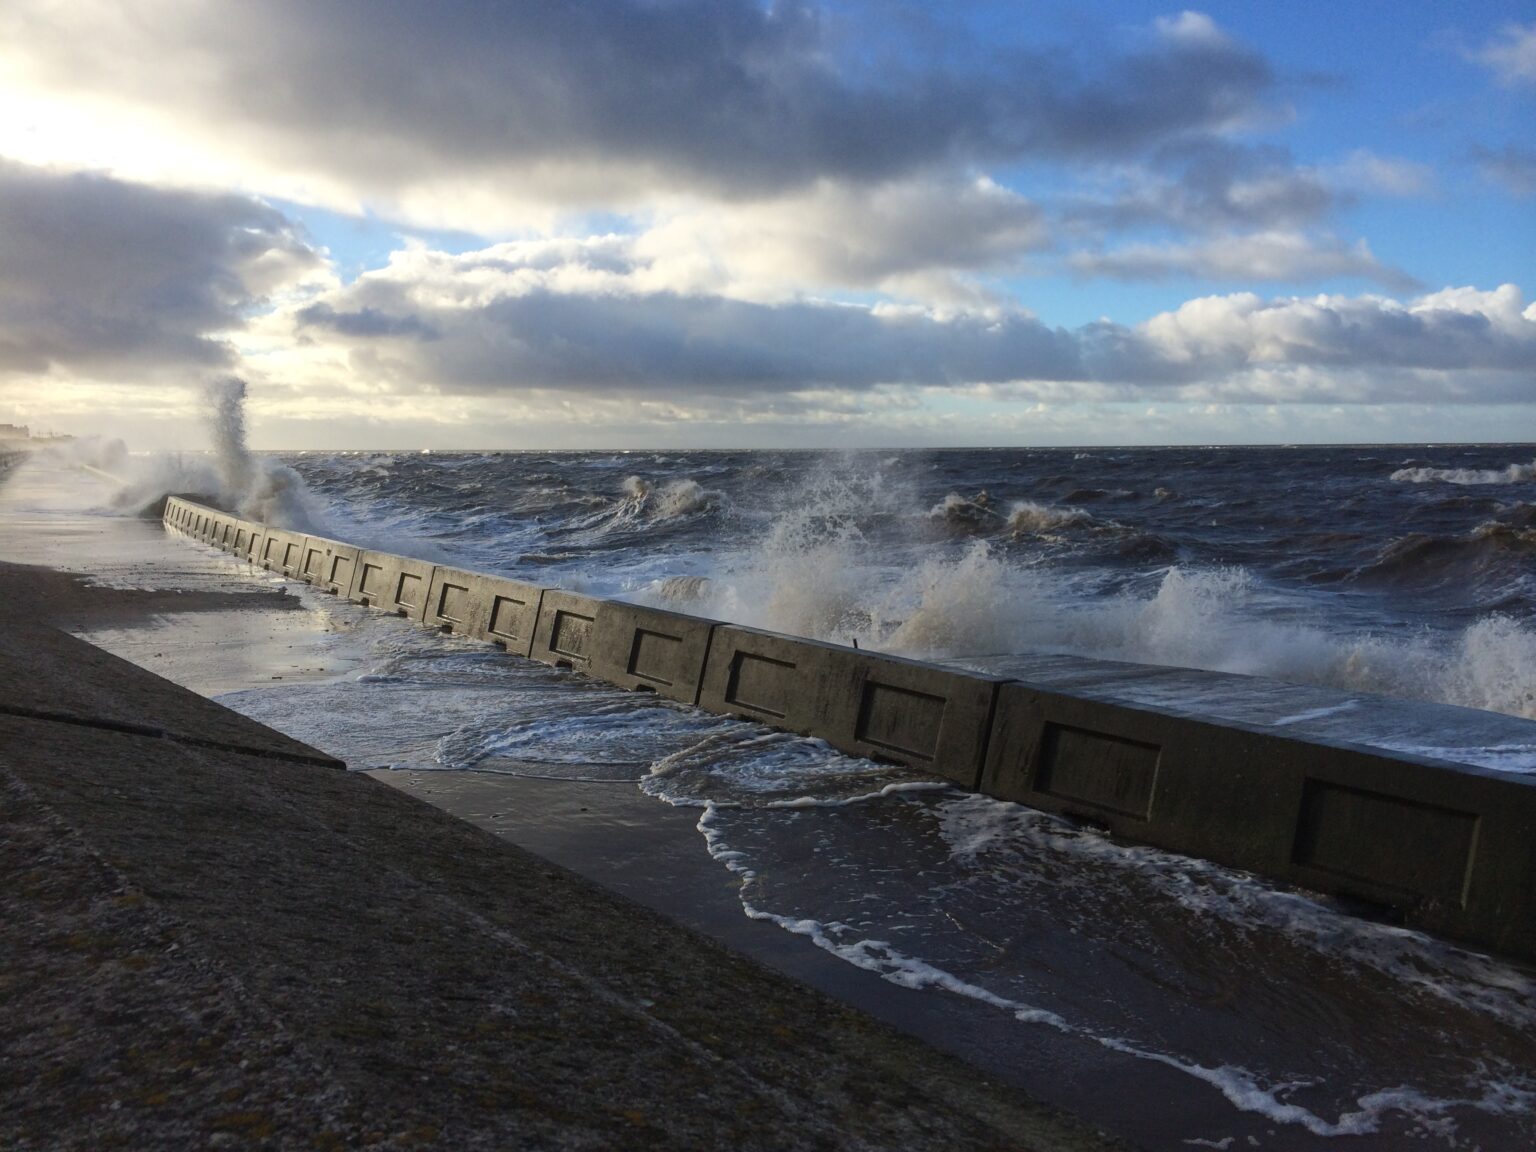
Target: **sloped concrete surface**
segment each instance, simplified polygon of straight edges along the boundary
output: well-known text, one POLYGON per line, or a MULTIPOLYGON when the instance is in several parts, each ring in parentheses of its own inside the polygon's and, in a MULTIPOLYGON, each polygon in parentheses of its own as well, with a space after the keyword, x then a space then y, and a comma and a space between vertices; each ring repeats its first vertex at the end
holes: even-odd
POLYGON ((76 690, 79 641, 32 626, 26 644, 0 648, 6 687, 29 682, 30 699, 71 698, 73 710, 0 715, 0 1126, 0 1146, 13 1149, 212 1147, 1101 1149, 1108 1140, 984 1079, 984 1075, 444 813, 372 780, 298 757, 252 754, 240 745, 171 740, 157 710, 178 708, 177 689, 127 664, 121 696, 97 679, 89 702, 76 690), (142 721, 142 731, 90 723, 89 707, 142 721))

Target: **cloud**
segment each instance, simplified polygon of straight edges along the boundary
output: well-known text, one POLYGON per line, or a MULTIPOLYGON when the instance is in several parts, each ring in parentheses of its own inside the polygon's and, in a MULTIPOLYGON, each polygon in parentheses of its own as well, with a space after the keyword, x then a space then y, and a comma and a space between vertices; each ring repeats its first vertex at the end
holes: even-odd
POLYGON ((723 291, 760 300, 786 299, 817 285, 976 300, 976 289, 961 284, 961 277, 1015 267, 1028 254, 1052 244, 1042 211, 1034 203, 984 177, 963 180, 935 175, 864 188, 824 180, 805 192, 764 202, 684 205, 658 214, 662 218, 638 238, 634 251, 671 273, 669 286, 680 291, 723 291))
MULTIPOLYGON (((258 5, 205 5, 186 0, 148 0, 135 4, 14 0, 0 17, 13 101, 33 118, 70 117, 71 131, 89 132, 87 110, 109 126, 80 145, 109 150, 125 125, 157 140, 163 167, 223 165, 256 180, 280 172, 285 196, 301 191, 385 202, 422 215, 503 200, 620 207, 661 190, 751 199, 808 190, 823 181, 877 186, 932 170, 1021 160, 1119 157, 1252 123, 1273 84, 1266 62, 1195 13, 1163 21, 1124 47, 1083 60, 1069 50, 999 52, 960 67, 923 64, 916 45, 878 72, 842 62, 816 5, 745 0, 589 0, 566 4, 415 3, 410 0, 276 0, 258 5)), ((133 152, 119 146, 113 155, 131 165, 133 152)))
POLYGON ((1428 166, 1401 158, 1385 157, 1364 149, 1356 149, 1331 168, 1328 174, 1335 186, 1356 192, 1402 197, 1420 196, 1430 191, 1434 185, 1434 172, 1428 166))
POLYGON ((631 250, 615 261, 631 243, 611 237, 595 240, 591 262, 562 242, 566 263, 550 263, 551 247, 539 242, 510 243, 461 257, 423 252, 399 256, 386 272, 369 276, 298 313, 297 321, 313 340, 326 333, 348 347, 353 371, 401 386, 429 380, 436 391, 470 394, 528 389, 563 389, 588 395, 633 390, 654 399, 702 393, 714 395, 785 394, 826 387, 862 390, 881 384, 1005 379, 1021 371, 1050 378, 1078 377, 1077 347, 1068 336, 1020 313, 965 313, 943 320, 919 308, 871 307, 808 300, 769 304, 717 295, 684 294, 659 286, 652 267, 631 250), (421 339, 423 330, 441 334, 437 340, 421 339))
POLYGON ((1110 374, 1161 369, 1164 377, 1208 383, 1233 380, 1303 383, 1308 400, 1330 390, 1350 400, 1421 399, 1419 385, 1438 390, 1436 399, 1536 402, 1536 305, 1527 307, 1517 286, 1507 284, 1495 290, 1447 289, 1404 303, 1374 296, 1293 298, 1265 301, 1251 292, 1192 300, 1137 327, 1132 341, 1098 370, 1110 374), (1413 396, 1402 394, 1406 373, 1416 374, 1413 396), (1129 356, 1129 365, 1118 369, 1113 361, 1129 356))
POLYGON ((1067 201, 1063 214, 1068 223, 1093 229, 1126 229, 1164 225, 1182 230, 1216 232, 1255 228, 1296 228, 1317 222, 1338 206, 1339 188, 1320 171, 1298 165, 1286 149, 1238 144, 1209 138, 1160 148, 1145 165, 1123 165, 1108 194, 1067 201))
POLYGON ((289 221, 277 210, 246 197, 157 190, 104 177, 37 169, 0 159, 0 373, 44 374, 55 368, 107 377, 231 364, 235 355, 223 336, 243 327, 250 309, 319 270, 320 260, 289 221))
POLYGON ((1526 25, 1511 23, 1504 25, 1496 36, 1490 39, 1482 48, 1470 53, 1471 58, 1489 68, 1499 83, 1508 88, 1536 86, 1536 21, 1526 25))
POLYGON ((688 405, 709 401, 773 407, 836 394, 870 394, 883 388, 958 390, 987 385, 1053 401, 1167 396, 1226 401, 1387 403, 1411 401, 1536 403, 1536 306, 1526 307, 1518 288, 1445 290, 1403 302, 1377 296, 1264 299, 1248 292, 1197 299, 1133 327, 1104 321, 1071 331, 1047 326, 1017 310, 869 306, 804 299, 773 303, 674 290, 629 237, 599 237, 587 242, 514 242, 459 256, 421 250, 397 253, 389 268, 331 292, 299 316, 305 334, 327 358, 343 357, 350 377, 394 395, 516 397, 537 393, 688 405))
POLYGON ((1077 252, 1068 260, 1071 267, 1081 274, 1136 281, 1184 277, 1245 282, 1264 281, 1292 283, 1344 277, 1366 279, 1397 290, 1412 290, 1421 286, 1406 273, 1381 264, 1362 239, 1350 245, 1333 237, 1314 238, 1297 232, 1264 232, 1227 236, 1190 244, 1133 245, 1102 253, 1077 252))
POLYGON ((1536 151, 1511 145, 1499 150, 1476 148, 1473 155, 1484 177, 1502 186, 1511 194, 1518 197, 1536 197, 1536 151))

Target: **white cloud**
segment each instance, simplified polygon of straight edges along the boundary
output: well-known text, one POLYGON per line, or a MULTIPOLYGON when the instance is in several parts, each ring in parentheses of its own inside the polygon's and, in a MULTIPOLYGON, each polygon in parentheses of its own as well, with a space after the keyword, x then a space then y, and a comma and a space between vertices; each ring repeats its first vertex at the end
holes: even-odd
POLYGON ((1382 156, 1365 149, 1356 149, 1329 170, 1328 175, 1337 186, 1349 191, 1398 197, 1413 197, 1423 195, 1434 188, 1434 172, 1426 165, 1400 158, 1382 156))
POLYGON ((1051 241, 1038 206, 983 176, 966 180, 926 177, 863 188, 823 180, 803 193, 764 202, 684 205, 659 211, 659 221, 636 240, 635 253, 656 269, 666 271, 669 287, 681 291, 717 291, 751 300, 791 299, 811 286, 883 290, 903 295, 975 302, 979 295, 961 277, 1012 268, 1029 252, 1047 247, 1051 241))
POLYGON ((1466 288, 1447 289, 1402 302, 1376 296, 1292 298, 1266 301, 1251 293, 1195 299, 1138 327, 1146 347, 1168 366, 1180 365, 1182 378, 1215 381, 1256 368, 1281 374, 1276 377, 1253 377, 1275 388, 1302 381, 1309 393, 1332 388, 1352 394, 1364 389, 1375 400, 1390 399, 1406 378, 1404 372, 1418 374, 1416 387, 1441 385, 1458 399, 1471 389, 1488 390, 1483 399, 1536 402, 1536 306, 1526 307, 1518 286, 1506 285, 1491 291, 1466 288), (1454 378, 1465 373, 1465 385, 1454 378))
POLYGON ((1536 20, 1527 25, 1508 23, 1480 49, 1472 53, 1472 58, 1488 67, 1500 84, 1510 88, 1536 85, 1536 20))
POLYGON ((1169 41, 1183 44, 1207 46, 1230 44, 1230 38, 1222 32, 1208 15, 1197 11, 1185 10, 1175 16, 1154 18, 1154 26, 1158 34, 1169 41))

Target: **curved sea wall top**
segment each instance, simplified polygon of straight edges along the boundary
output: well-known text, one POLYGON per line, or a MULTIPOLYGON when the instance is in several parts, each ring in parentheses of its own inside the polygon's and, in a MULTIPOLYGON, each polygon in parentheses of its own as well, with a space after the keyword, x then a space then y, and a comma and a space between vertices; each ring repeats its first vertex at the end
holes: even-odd
POLYGON ((931 772, 967 789, 1095 824, 1117 836, 1252 871, 1284 882, 1385 907, 1411 925, 1526 959, 1536 959, 1536 780, 1470 766, 1053 691, 1020 681, 789 636, 421 561, 249 521, 179 497, 170 497, 163 516, 168 529, 341 597, 621 686, 825 740, 840 751, 931 772))

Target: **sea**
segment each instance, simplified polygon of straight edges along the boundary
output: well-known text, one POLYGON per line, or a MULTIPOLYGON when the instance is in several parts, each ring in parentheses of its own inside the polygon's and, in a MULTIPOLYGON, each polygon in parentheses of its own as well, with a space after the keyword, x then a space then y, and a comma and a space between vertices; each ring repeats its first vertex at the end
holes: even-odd
MULTIPOLYGON (((905 656, 962 663, 1011 654, 1196 668, 1327 690, 1344 703, 1378 696, 1482 711, 1494 737, 1450 754, 1497 771, 1536 774, 1536 445, 1039 448, 860 451, 356 451, 250 454, 235 439, 219 452, 147 456, 96 443, 76 451, 123 482, 91 514, 141 516, 170 490, 206 497, 275 523, 442 563, 905 656)), ((359 657, 344 675, 313 683, 245 688, 221 700, 366 769, 521 775, 623 790, 696 817, 697 848, 735 888, 741 912, 915 995, 962 1001, 1029 1036, 1047 1034, 1185 1078, 1233 1114, 1233 1128, 1193 1127, 1171 1147, 1536 1147, 1536 972, 1241 872, 1111 839, 1100 831, 954 788, 899 768, 844 757, 821 743, 627 693, 295 588, 359 657)), ((269 586, 279 578, 225 561, 244 581, 269 586)))

